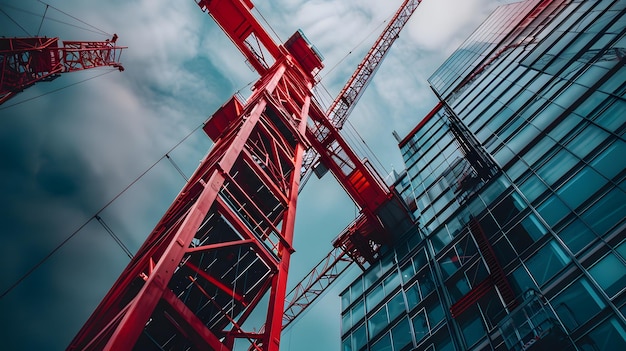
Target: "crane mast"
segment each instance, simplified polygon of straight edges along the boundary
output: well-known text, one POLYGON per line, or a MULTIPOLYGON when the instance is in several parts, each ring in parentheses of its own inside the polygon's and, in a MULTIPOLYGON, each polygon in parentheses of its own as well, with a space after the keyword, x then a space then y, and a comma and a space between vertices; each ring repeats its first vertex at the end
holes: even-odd
POLYGON ((299 30, 283 44, 277 44, 252 15, 253 3, 248 0, 195 0, 202 10, 209 13, 261 76, 253 87, 253 94, 244 102, 235 95, 207 120, 203 129, 215 143, 182 190, 118 279, 69 346, 67 350, 106 350, 157 349, 180 350, 196 349, 231 350, 242 342, 251 350, 279 351, 290 257, 294 250, 292 246, 297 199, 305 150, 313 148, 360 209, 361 215, 339 240, 338 247, 354 261, 363 264, 374 259, 378 246, 389 240, 390 232, 411 226, 411 220, 398 196, 388 188, 370 165, 355 154, 314 98, 315 75, 323 66, 321 57, 299 30), (259 331, 245 331, 244 324, 256 311, 265 312, 265 327, 259 331), (269 297, 268 303, 261 303, 264 297, 269 297))
POLYGON ((127 47, 116 46, 117 37, 115 34, 110 40, 102 41, 63 41, 60 47, 58 38, 33 37, 23 38, 0 38, 0 105, 20 92, 38 82, 52 80, 58 77, 61 73, 70 72, 106 66, 114 67, 123 72, 123 67, 119 61, 122 51, 127 47))

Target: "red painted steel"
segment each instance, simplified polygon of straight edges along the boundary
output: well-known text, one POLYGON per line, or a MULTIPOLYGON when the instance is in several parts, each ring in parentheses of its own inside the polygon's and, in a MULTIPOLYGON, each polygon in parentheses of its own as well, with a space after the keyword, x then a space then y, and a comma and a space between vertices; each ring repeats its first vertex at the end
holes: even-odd
POLYGON ((491 245, 478 220, 472 217, 469 224, 470 231, 475 240, 488 268, 490 273, 487 278, 477 285, 459 300, 450 307, 451 314, 454 319, 464 312, 490 291, 495 286, 503 300, 507 309, 510 311, 518 306, 518 302, 502 267, 499 262, 491 245))
MULTIPOLYGON (((405 0, 401 5, 361 62, 358 65, 355 71, 346 83, 327 111, 326 116, 337 129, 341 130, 346 120, 374 76, 391 47, 410 18, 422 0, 405 0)), ((305 183, 310 176, 314 167, 319 163, 319 155, 313 150, 309 150, 305 156, 302 177, 305 183)))
POLYGON ((284 310, 283 319, 283 329, 287 328, 296 319, 316 300, 320 297, 329 286, 344 272, 349 268, 354 261, 347 256, 343 248, 339 247, 335 247, 329 254, 320 261, 290 292, 285 300, 287 303, 284 310))
POLYGON ((312 147, 321 154, 322 159, 362 210, 361 217, 337 246, 363 262, 370 261, 375 253, 371 250, 387 239, 384 226, 389 230, 408 215, 395 215, 395 209, 403 209, 398 200, 369 165, 352 151, 312 97, 315 72, 322 68, 321 58, 299 31, 284 46, 276 44, 251 14, 252 2, 245 0, 196 0, 201 9, 210 13, 261 76, 253 88, 254 94, 244 103, 234 97, 224 105, 207 121, 204 130, 216 143, 109 292, 70 345, 68 350, 193 349, 231 350, 242 341, 249 349, 278 351, 279 346, 293 236, 298 191, 304 151, 312 147), (253 312, 265 309, 265 326, 260 332, 244 331, 243 326, 253 312), (366 247, 362 255, 355 248, 366 247), (259 303, 268 296, 268 305, 259 303))
POLYGON ((518 306, 518 302, 515 296, 515 294, 502 267, 486 234, 483 230, 478 220, 472 217, 469 224, 469 227, 479 249, 480 250, 490 272, 490 275, 495 286, 498 290, 504 302, 507 309, 511 310, 518 306))
POLYGON ((299 164, 303 150, 307 147, 303 133, 310 99, 306 75, 281 60, 269 69, 246 104, 231 101, 216 113, 206 124, 224 120, 224 116, 236 116, 227 127, 223 128, 213 148, 106 297, 68 349, 97 349, 114 350, 143 349, 148 345, 207 348, 231 350, 237 338, 247 340, 252 346, 270 350, 278 350, 288 269, 299 180, 299 164), (245 333, 241 327, 262 298, 270 294, 265 333, 245 333), (286 93, 293 98, 288 106, 280 103, 286 93))
POLYGON ((117 34, 111 40, 103 41, 64 41, 61 48, 58 44, 58 38, 44 38, 40 37, 22 38, 0 38, 0 105, 20 92, 38 82, 53 80, 63 73, 105 66, 115 67, 122 71, 123 67, 119 61, 122 51, 126 47, 116 46, 117 34))

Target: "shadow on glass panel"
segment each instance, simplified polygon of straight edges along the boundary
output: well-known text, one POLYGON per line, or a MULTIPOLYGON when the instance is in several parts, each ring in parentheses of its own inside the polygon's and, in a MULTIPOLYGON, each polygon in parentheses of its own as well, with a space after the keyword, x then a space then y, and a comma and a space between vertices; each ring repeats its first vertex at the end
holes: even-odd
POLYGON ((528 290, 525 295, 525 301, 513 311, 498 325, 509 351, 544 350, 550 350, 573 351, 575 349, 569 337, 559 324, 555 317, 545 304, 541 295, 534 290, 528 290))

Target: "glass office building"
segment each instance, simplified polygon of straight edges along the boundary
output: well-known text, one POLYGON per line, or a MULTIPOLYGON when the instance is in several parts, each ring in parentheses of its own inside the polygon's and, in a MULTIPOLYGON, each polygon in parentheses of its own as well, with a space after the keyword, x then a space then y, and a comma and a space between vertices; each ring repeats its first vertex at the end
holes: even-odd
POLYGON ((342 350, 447 350, 626 350, 626 103, 625 98, 626 84, 626 0, 530 0, 499 7, 428 80, 440 102, 399 144, 407 167, 396 186, 420 222, 409 233, 397 233, 394 246, 383 249, 380 259, 342 292, 342 350))

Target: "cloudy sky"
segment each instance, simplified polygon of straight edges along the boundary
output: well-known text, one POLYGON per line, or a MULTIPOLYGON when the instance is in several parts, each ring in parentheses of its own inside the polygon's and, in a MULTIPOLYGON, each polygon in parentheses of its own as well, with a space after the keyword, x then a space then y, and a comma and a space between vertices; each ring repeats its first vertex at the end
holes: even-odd
MULTIPOLYGON (((135 0, 49 0, 50 7, 42 21, 46 5, 36 0, 0 0, 0 36, 54 36, 66 40, 106 40, 100 31, 119 34, 119 44, 130 47, 123 54, 124 73, 102 69, 64 74, 59 79, 30 87, 0 107, 0 265, 3 269, 0 280, 0 328, 3 332, 3 350, 63 350, 94 309, 128 261, 128 257, 94 216, 98 214, 109 228, 134 253, 185 182, 176 167, 189 176, 211 145, 201 130, 192 132, 235 92, 250 93, 248 84, 258 78, 210 17, 201 12, 193 0, 135 0), (147 173, 108 206, 111 200, 150 167, 147 173), (169 151, 187 135, 185 142, 169 151), (44 259, 43 263, 14 285, 44 259), (163 156, 168 153, 173 163, 163 156)), ((423 0, 349 120, 380 162, 381 173, 403 168, 397 144, 391 134, 394 130, 403 137, 436 103, 425 80, 502 0, 423 0)), ((277 0, 253 3, 283 41, 300 27, 326 58, 318 96, 328 103, 336 95, 402 0, 277 0)), ((311 179, 300 198, 290 282, 295 285, 331 248, 330 241, 355 217, 356 210, 334 179, 330 175, 321 180, 311 179)), ((339 293, 358 272, 352 271, 283 335, 282 350, 339 349, 339 293)))

